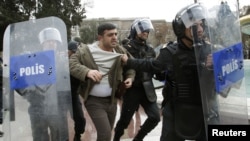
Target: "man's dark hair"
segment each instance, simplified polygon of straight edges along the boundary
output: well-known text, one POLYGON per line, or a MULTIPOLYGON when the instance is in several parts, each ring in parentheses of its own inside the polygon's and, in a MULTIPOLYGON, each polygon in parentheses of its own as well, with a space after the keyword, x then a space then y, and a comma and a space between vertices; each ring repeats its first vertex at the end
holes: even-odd
POLYGON ((116 26, 114 24, 108 23, 104 23, 98 26, 98 35, 103 35, 105 30, 111 30, 116 29, 116 26))

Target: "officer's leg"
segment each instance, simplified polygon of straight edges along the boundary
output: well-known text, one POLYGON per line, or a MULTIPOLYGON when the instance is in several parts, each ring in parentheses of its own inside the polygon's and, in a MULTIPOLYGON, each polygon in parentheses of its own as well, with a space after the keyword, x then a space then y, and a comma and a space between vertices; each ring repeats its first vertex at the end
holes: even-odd
POLYGON ((32 105, 31 104, 28 110, 31 122, 32 136, 34 141, 47 141, 49 140, 48 129, 48 124, 45 116, 42 112, 43 109, 39 108, 41 107, 36 107, 32 105))
POLYGON ((141 140, 152 130, 156 127, 160 120, 160 112, 158 106, 156 102, 149 102, 146 97, 144 99, 143 97, 141 104, 144 109, 145 113, 147 114, 147 118, 141 127, 142 128, 138 131, 137 135, 136 135, 134 140, 136 141, 137 140, 141 140))
POLYGON ((162 112, 163 117, 162 128, 162 132, 161 134, 160 141, 184 141, 184 139, 179 138, 176 134, 174 124, 174 113, 173 108, 171 103, 166 103, 162 112))
POLYGON ((49 123, 51 134, 51 141, 68 141, 69 139, 68 123, 68 119, 67 115, 69 108, 70 106, 71 108, 70 102, 71 104, 71 98, 70 93, 66 92, 59 92, 58 95, 58 113, 55 113, 57 114, 49 116, 52 118, 48 119, 50 124, 49 123))
POLYGON ((115 133, 113 141, 119 141, 121 136, 124 134, 124 131, 128 126, 136 110, 139 105, 139 96, 138 98, 139 92, 138 94, 136 88, 129 88, 126 93, 123 97, 122 109, 121 111, 120 118, 117 123, 115 129, 115 133))
POLYGON ((207 141, 207 139, 205 127, 204 126, 203 130, 202 130, 200 135, 198 139, 195 140, 197 141, 207 141))

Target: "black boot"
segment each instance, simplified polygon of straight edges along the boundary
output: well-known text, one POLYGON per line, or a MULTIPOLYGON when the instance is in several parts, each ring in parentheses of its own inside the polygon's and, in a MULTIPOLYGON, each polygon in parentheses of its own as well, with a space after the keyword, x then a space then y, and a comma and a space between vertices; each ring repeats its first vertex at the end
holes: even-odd
POLYGON ((79 135, 75 134, 74 139, 73 141, 81 141, 81 135, 79 135))
POLYGON ((142 130, 139 130, 137 134, 134 138, 133 141, 143 141, 143 139, 147 134, 148 133, 142 130))
POLYGON ((136 136, 134 137, 133 141, 143 141, 144 137, 152 130, 155 128, 160 120, 160 119, 151 120, 153 119, 151 118, 152 119, 148 118, 141 127, 141 128, 138 132, 136 136))

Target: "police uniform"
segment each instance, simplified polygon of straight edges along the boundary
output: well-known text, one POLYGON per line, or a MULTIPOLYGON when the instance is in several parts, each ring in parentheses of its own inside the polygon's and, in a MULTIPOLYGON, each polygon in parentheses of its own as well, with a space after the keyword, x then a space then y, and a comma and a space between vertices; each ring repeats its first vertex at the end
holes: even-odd
MULTIPOLYGON (((129 59, 126 65, 138 71, 143 70, 149 72, 153 72, 158 76, 157 78, 161 80, 165 80, 165 84, 162 92, 163 92, 164 99, 162 107, 163 107, 163 125, 161 137, 161 141, 169 140, 180 141, 187 139, 206 140, 202 103, 198 70, 197 72, 197 67, 201 67, 202 72, 203 76, 207 76, 202 78, 202 83, 206 83, 207 91, 202 93, 207 95, 207 98, 211 100, 211 101, 215 101, 216 94, 214 92, 213 94, 214 82, 209 78, 213 77, 213 71, 205 67, 202 62, 205 62, 205 58, 202 57, 209 54, 211 47, 203 41, 202 45, 197 50, 201 54, 199 59, 200 61, 198 65, 196 62, 196 58, 194 48, 189 48, 184 45, 180 40, 176 43, 169 44, 161 49, 159 55, 156 60, 133 60, 129 59)), ((216 123, 218 119, 218 115, 214 117, 209 120, 215 120, 212 122, 216 123)), ((212 107, 214 112, 217 112, 216 107, 212 107)), ((204 113, 208 113, 207 111, 204 113)))
POLYGON ((182 141, 187 140, 206 141, 206 133, 205 120, 211 123, 218 123, 219 118, 216 101, 217 101, 217 97, 214 91, 215 88, 213 80, 213 69, 205 67, 206 58, 211 52, 212 46, 199 37, 195 38, 195 34, 197 34, 197 30, 195 30, 195 26, 192 27, 193 35, 193 40, 186 36, 186 29, 191 28, 195 21, 202 21, 204 26, 204 17, 202 13, 203 9, 198 2, 183 8, 179 11, 172 23, 174 31, 177 37, 177 42, 171 42, 160 50, 160 53, 156 60, 148 60, 128 59, 127 64, 130 67, 138 71, 143 70, 149 72, 155 72, 159 80, 165 80, 165 84, 162 92, 164 97, 162 114, 163 116, 163 123, 160 141, 182 141), (202 98, 214 104, 208 104, 207 107, 203 107, 202 98), (182 39, 190 43, 193 43, 193 47, 185 45, 182 39), (200 86, 207 86, 206 90, 200 88, 200 86), (183 24, 185 22, 190 26, 187 27, 183 24), (203 115, 204 112, 208 115, 203 115))
POLYGON ((164 98, 163 119, 163 127, 161 137, 161 141, 168 140, 175 140, 175 141, 187 139, 194 139, 198 140, 205 137, 205 133, 203 112, 198 74, 197 69, 196 58, 194 48, 190 48, 186 47, 180 41, 179 43, 173 44, 161 50, 158 60, 165 63, 168 71, 166 77, 166 81, 165 86, 163 92, 164 98), (175 52, 171 52, 172 49, 175 52))
MULTIPOLYGON (((156 100, 157 99, 154 87, 152 80, 153 74, 151 73, 146 72, 142 71, 136 71, 136 76, 131 88, 127 89, 126 92, 123 97, 123 102, 121 114, 120 118, 115 128, 115 134, 114 141, 118 141, 121 136, 123 135, 124 131, 124 129, 126 129, 130 122, 136 110, 138 110, 140 104, 142 106, 144 110, 148 117, 142 126, 137 135, 136 135, 134 140, 142 140, 149 132, 155 128, 160 120, 160 114, 159 109, 157 105, 156 100)), ((127 50, 134 58, 145 59, 151 59, 155 58, 156 54, 153 48, 147 45, 145 41, 141 41, 137 39, 131 39, 128 44, 124 46, 127 50)), ((125 69, 127 69, 126 66, 125 69)))

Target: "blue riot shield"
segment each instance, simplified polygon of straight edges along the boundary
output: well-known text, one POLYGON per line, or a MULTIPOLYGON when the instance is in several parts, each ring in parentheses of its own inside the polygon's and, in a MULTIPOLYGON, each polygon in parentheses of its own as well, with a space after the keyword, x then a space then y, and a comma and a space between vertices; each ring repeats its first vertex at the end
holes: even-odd
MULTIPOLYGON (((203 1, 203 16, 193 18, 188 18, 183 23, 195 23, 194 19, 202 22, 202 29, 195 24, 189 27, 191 28, 194 43, 193 45, 195 49, 197 68, 199 76, 200 89, 201 93, 204 117, 207 131, 208 125, 231 125, 248 124, 248 119, 247 102, 245 81, 244 68, 243 50, 240 27, 238 5, 236 0, 224 2, 212 1, 203 1), (203 31, 203 34, 198 33, 203 31)), ((201 13, 197 14, 193 13, 193 15, 201 15, 201 13)))
POLYGON ((3 129, 4 133, 3 140, 7 141, 26 140, 39 140, 64 141, 69 139, 68 122, 68 113, 72 113, 69 69, 67 47, 67 36, 66 27, 63 21, 56 17, 49 17, 16 23, 11 24, 6 28, 4 36, 3 57, 3 121, 3 129))

